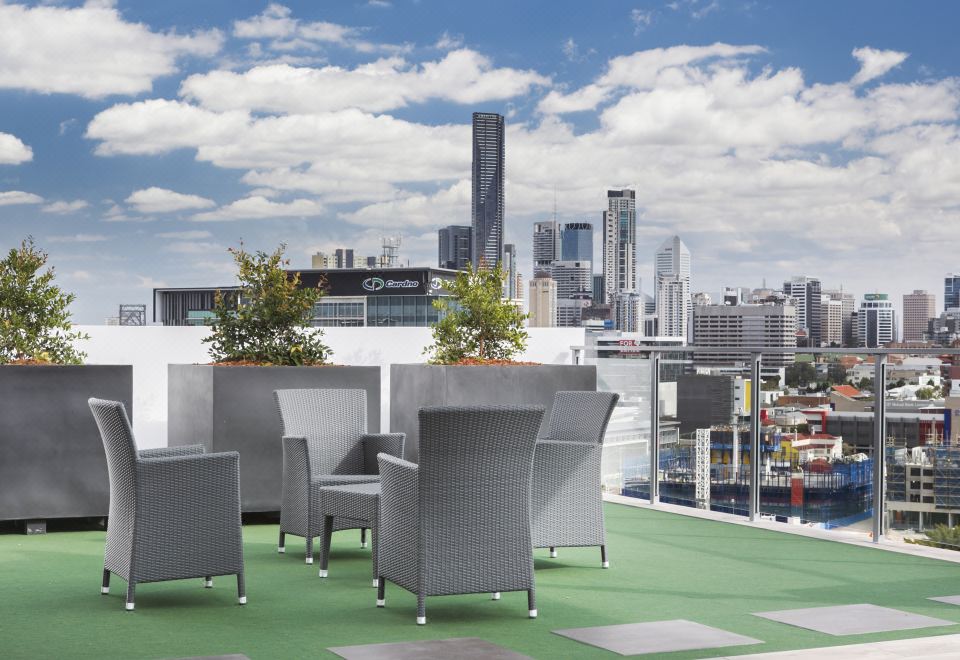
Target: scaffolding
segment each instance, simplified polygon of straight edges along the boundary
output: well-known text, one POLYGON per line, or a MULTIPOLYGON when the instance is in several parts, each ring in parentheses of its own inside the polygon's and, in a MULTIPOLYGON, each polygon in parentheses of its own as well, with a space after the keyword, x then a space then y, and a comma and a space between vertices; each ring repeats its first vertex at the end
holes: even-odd
POLYGON ((711 470, 710 465, 711 429, 696 429, 695 460, 695 498, 697 508, 710 510, 710 488, 711 470))
POLYGON ((935 458, 934 465, 934 499, 935 507, 939 509, 955 509, 960 508, 960 447, 948 446, 935 446, 934 453, 935 458))

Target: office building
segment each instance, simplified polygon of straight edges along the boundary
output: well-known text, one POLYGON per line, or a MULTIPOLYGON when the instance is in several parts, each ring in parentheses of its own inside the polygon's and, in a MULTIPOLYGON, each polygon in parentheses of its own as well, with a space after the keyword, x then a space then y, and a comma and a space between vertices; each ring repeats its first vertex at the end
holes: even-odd
POLYGON ((557 286, 555 281, 548 277, 537 277, 529 281, 529 312, 528 327, 557 327, 557 286))
POLYGON ((593 224, 586 222, 577 222, 575 223, 565 223, 561 233, 561 259, 565 261, 588 261, 593 262, 593 224))
POLYGON ((383 267, 382 260, 375 256, 357 256, 354 249, 342 248, 337 248, 332 255, 320 251, 311 256, 311 268, 323 270, 341 269, 371 269, 383 267))
POLYGON ((960 273, 949 273, 945 276, 944 285, 944 311, 956 308, 960 308, 960 273))
POLYGON ((517 261, 516 246, 513 244, 505 244, 502 265, 503 273, 505 277, 504 288, 504 296, 510 300, 515 300, 521 297, 517 287, 517 261))
POLYGON ((692 308, 692 298, 690 289, 691 259, 690 251, 678 236, 674 236, 662 243, 655 253, 654 265, 655 269, 656 297, 659 336, 687 338, 692 308))
POLYGON ((821 340, 825 346, 843 347, 844 343, 844 302, 827 294, 821 294, 820 313, 821 330, 820 335, 821 340))
POLYGON ((560 235, 558 231, 557 221, 545 221, 534 224, 533 243, 533 258, 534 278, 550 276, 552 263, 561 259, 561 250, 560 235))
POLYGON ((960 308, 953 308, 942 313, 928 322, 928 328, 924 338, 939 345, 947 347, 955 345, 960 345, 960 308))
POLYGON ((709 293, 705 292, 699 292, 692 294, 692 303, 694 306, 701 305, 709 305, 713 304, 712 297, 709 293))
POLYGON ((934 295, 924 290, 915 290, 911 293, 903 295, 903 341, 923 341, 928 329, 930 320, 936 316, 934 295))
POLYGON ((840 289, 841 290, 824 290, 822 293, 829 296, 831 300, 841 301, 842 332, 841 346, 848 347, 853 347, 857 345, 856 338, 856 328, 854 323, 856 302, 853 295, 840 289))
POLYGON ((858 330, 857 337, 859 346, 870 348, 882 347, 891 342, 896 341, 897 335, 897 326, 895 309, 887 294, 880 293, 864 294, 857 314, 858 330))
POLYGON ((821 308, 821 281, 817 278, 806 276, 795 276, 784 283, 783 293, 794 300, 798 330, 803 330, 808 338, 807 343, 809 347, 820 347, 822 343, 820 314, 821 308))
POLYGON ((614 320, 614 327, 624 332, 641 334, 645 333, 643 309, 644 305, 643 295, 635 291, 619 291, 616 296, 613 308, 614 320))
POLYGON ((606 302, 614 305, 617 292, 637 290, 636 254, 636 203, 634 190, 607 190, 607 209, 603 215, 603 272, 606 291, 606 302))
POLYGON ((472 170, 472 236, 473 240, 472 257, 475 269, 482 263, 492 268, 502 260, 504 229, 503 225, 504 209, 504 117, 497 113, 473 113, 472 132, 473 153, 472 170))
POLYGON ((466 226, 451 225, 438 230, 438 267, 456 270, 465 270, 468 264, 472 264, 472 227, 466 226))
POLYGON ((590 304, 592 300, 592 277, 590 261, 555 261, 552 268, 552 279, 556 282, 557 296, 557 326, 562 327, 580 327, 582 308, 590 304))
MULTIPOLYGON (((749 352, 735 350, 739 348, 796 348, 796 313, 794 305, 766 304, 756 305, 748 304, 739 306, 716 305, 695 307, 693 314, 693 339, 696 347, 726 349, 723 353, 697 352, 694 356, 695 364, 722 365, 745 364, 750 358, 749 352)), ((794 362, 794 353, 772 354, 763 355, 764 367, 784 367, 794 362)))
POLYGON ((592 288, 593 304, 598 305, 605 304, 604 287, 604 278, 603 274, 592 274, 592 288))

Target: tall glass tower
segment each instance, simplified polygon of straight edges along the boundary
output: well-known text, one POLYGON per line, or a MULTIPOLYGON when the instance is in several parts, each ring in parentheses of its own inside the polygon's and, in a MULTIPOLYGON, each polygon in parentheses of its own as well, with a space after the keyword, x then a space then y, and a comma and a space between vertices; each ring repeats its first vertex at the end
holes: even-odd
POLYGON ((504 116, 494 113, 473 113, 472 130, 473 157, 472 166, 472 211, 473 245, 472 258, 475 269, 482 262, 487 267, 493 267, 501 262, 503 251, 504 175, 504 116))

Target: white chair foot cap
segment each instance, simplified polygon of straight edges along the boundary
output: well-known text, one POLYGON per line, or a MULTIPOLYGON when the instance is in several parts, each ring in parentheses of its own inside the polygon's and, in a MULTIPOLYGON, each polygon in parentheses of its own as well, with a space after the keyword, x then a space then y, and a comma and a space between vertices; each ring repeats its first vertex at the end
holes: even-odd
POLYGON ((246 596, 242 596, 238 598, 238 601, 240 605, 244 605, 247 603, 247 599, 246 596))
POLYGON ((320 569, 318 574, 320 578, 327 578, 328 576, 328 570, 322 569, 320 569))
POLYGON ((375 578, 372 581, 372 587, 376 588, 377 587, 379 586, 379 580, 375 578))
POLYGON ((313 557, 308 557, 305 559, 305 563, 309 565, 312 564, 313 564, 313 557))
POLYGON ((492 595, 492 600, 500 600, 501 596, 501 593, 499 592, 494 592, 492 595))
POLYGON ((533 610, 529 610, 529 618, 537 618, 538 613, 537 609, 531 609, 533 610))
POLYGON ((426 623, 426 617, 420 617, 418 616, 416 620, 417 625, 425 625, 426 623))
POLYGON ((283 546, 279 546, 277 552, 280 554, 285 554, 285 547, 283 546))
POLYGON ((377 599, 376 603, 376 607, 381 608, 385 607, 385 599, 377 599))
POLYGON ((125 609, 128 611, 133 611, 134 609, 134 603, 128 602, 127 602, 125 606, 125 609))
POLYGON ((213 586, 213 581, 211 580, 204 580, 204 588, 212 588, 213 586))
POLYGON ((557 558, 558 554, 556 550, 554 550, 550 552, 550 558, 557 558))
POLYGON ((109 594, 109 587, 101 587, 101 594, 109 594))
POLYGON ((362 542, 360 545, 361 548, 365 548, 367 547, 367 543, 366 542, 362 542))
POLYGON ((606 569, 610 567, 609 561, 606 561, 602 562, 602 568, 606 569))

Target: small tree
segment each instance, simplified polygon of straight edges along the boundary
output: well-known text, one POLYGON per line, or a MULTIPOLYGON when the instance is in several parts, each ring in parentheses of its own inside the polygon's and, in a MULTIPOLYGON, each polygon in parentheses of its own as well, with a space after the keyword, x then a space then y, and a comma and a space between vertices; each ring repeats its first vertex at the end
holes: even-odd
POLYGON ((55 275, 52 266, 43 270, 49 255, 36 247, 32 237, 28 237, 19 248, 13 248, 0 263, 0 364, 12 362, 33 362, 59 364, 81 364, 86 355, 74 348, 73 341, 90 338, 81 332, 74 332, 68 308, 75 298, 74 294, 66 293, 53 283, 55 275))
POLYGON ((431 355, 430 362, 436 364, 452 364, 468 360, 485 361, 509 361, 525 348, 528 335, 522 323, 527 316, 512 303, 502 298, 504 275, 499 263, 493 270, 482 267, 476 270, 471 267, 459 273, 454 281, 446 285, 452 296, 434 301, 434 305, 441 315, 440 321, 432 326, 433 344, 423 351, 431 355))
POLYGON ((323 296, 322 282, 315 288, 301 288, 299 272, 289 276, 283 267, 290 263, 282 257, 286 245, 281 245, 271 254, 260 251, 251 254, 245 251, 241 243, 240 249, 229 249, 238 268, 239 290, 234 296, 225 296, 218 290, 215 296, 213 334, 203 341, 210 344, 210 354, 216 363, 245 362, 269 365, 317 365, 326 363, 331 351, 322 341, 322 331, 311 326, 314 304, 323 296))

